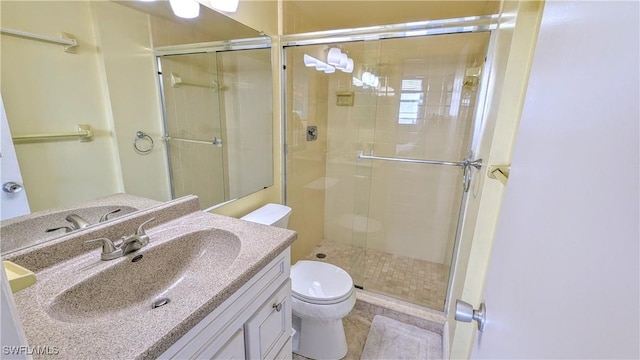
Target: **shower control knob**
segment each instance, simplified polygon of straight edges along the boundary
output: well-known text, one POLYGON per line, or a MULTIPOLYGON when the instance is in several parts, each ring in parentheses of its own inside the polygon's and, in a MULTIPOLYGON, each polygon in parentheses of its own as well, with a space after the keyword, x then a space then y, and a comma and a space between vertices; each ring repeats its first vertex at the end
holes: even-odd
POLYGON ((472 305, 466 302, 460 300, 456 300, 455 320, 465 322, 470 322, 475 319, 478 323, 478 330, 483 331, 486 321, 486 308, 484 303, 481 303, 478 310, 474 310, 472 305))
POLYGON ((7 182, 3 184, 2 189, 4 192, 9 193, 17 193, 23 190, 23 186, 21 184, 14 182, 7 182))

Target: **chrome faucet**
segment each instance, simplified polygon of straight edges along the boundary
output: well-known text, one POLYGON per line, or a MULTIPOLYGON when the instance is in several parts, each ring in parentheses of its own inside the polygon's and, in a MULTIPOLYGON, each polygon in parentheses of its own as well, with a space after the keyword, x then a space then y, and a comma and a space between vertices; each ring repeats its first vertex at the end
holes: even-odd
POLYGON ((101 260, 106 261, 115 259, 121 257, 138 250, 145 246, 149 243, 149 238, 143 227, 156 219, 152 218, 140 224, 135 234, 127 237, 123 237, 122 241, 119 245, 115 245, 114 242, 107 238, 100 238, 87 241, 84 243, 91 243, 101 241, 102 245, 101 260))
POLYGON ((113 214, 122 211, 120 210, 122 209, 118 208, 117 209, 110 211, 103 215, 99 220, 100 223, 108 220, 108 217, 113 214))
POLYGON ((71 229, 73 228, 66 226, 62 226, 64 227, 50 228, 45 230, 45 232, 52 232, 64 229, 66 234, 67 233, 72 231, 75 229, 71 229))
POLYGON ((73 228, 74 230, 86 228, 86 227, 90 226, 90 223, 83 219, 83 218, 76 214, 69 214, 65 219, 73 224, 73 228))

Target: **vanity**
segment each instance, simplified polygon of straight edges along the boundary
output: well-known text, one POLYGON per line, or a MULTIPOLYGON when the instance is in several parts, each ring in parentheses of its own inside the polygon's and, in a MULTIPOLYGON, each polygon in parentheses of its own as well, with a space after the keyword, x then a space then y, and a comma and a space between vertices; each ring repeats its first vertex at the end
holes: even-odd
POLYGON ((105 358, 134 359, 241 358, 280 359, 291 358, 290 247, 297 235, 292 231, 202 212, 197 197, 188 196, 132 213, 69 235, 5 255, 2 259, 12 261, 35 272, 38 281, 34 285, 14 294, 16 305, 34 358, 43 358, 56 354, 59 358, 86 359, 105 358), (101 237, 114 240, 135 234, 146 221, 143 230, 149 240, 148 244, 137 250, 110 260, 101 260, 101 241, 90 242, 101 237))

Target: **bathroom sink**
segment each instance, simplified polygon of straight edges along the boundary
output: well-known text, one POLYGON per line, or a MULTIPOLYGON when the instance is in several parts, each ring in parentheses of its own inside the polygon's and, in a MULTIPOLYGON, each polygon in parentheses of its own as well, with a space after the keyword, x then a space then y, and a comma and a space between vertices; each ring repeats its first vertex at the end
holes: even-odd
POLYGON ((124 318, 129 314, 149 311, 154 303, 167 304, 161 299, 167 299, 171 302, 179 302, 183 294, 203 281, 203 273, 223 274, 237 258, 241 248, 241 240, 229 231, 218 229, 205 229, 173 237, 178 231, 172 229, 159 233, 150 233, 151 243, 146 247, 117 260, 113 264, 98 272, 71 285, 52 299, 46 311, 52 317, 64 322, 83 323, 124 318), (159 241, 166 238, 170 240, 159 241))
POLYGON ((47 230, 72 225, 65 218, 71 214, 76 214, 92 225, 98 224, 101 217, 110 212, 119 209, 121 210, 109 216, 109 220, 138 210, 140 209, 130 206, 109 205, 107 206, 101 206, 81 207, 73 209, 67 209, 53 212, 49 211, 39 216, 28 215, 23 217, 3 221, 2 230, 2 241, 0 244, 0 251, 3 253, 17 249, 37 244, 66 234, 64 229, 47 232, 47 230))

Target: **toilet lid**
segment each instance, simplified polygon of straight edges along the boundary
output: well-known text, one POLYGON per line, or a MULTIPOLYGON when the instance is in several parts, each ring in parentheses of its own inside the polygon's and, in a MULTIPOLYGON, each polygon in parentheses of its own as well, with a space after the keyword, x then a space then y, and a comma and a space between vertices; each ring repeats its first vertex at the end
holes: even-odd
POLYGON ((346 271, 334 265, 316 261, 310 261, 305 260, 296 262, 291 268, 292 290, 293 296, 301 300, 316 303, 334 303, 342 300, 348 297, 352 293, 354 285, 351 277, 346 271))

